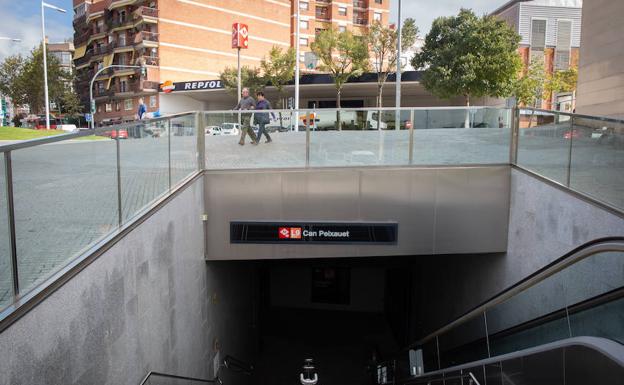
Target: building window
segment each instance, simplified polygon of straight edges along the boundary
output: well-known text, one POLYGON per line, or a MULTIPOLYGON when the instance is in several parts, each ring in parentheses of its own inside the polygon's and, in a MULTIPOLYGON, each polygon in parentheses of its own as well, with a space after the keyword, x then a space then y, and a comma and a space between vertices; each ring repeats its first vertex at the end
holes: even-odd
POLYGON ((315 31, 315 36, 317 36, 324 31, 326 30, 321 28, 316 28, 315 31))
POLYGON ((119 55, 118 64, 121 65, 126 65, 126 56, 125 54, 121 54, 119 55))
POLYGON ((309 22, 306 20, 300 20, 300 28, 303 29, 308 29, 309 27, 309 22))
POLYGON ((572 22, 569 20, 557 20, 557 35, 555 52, 554 65, 555 70, 566 70, 570 67, 571 44, 572 22))
POLYGON ((378 4, 383 4, 383 0, 375 0, 375 3, 378 4))
POLYGON ((346 26, 339 26, 338 28, 339 32, 344 33, 342 32, 346 32, 347 28, 346 26))
POLYGON ((531 36, 531 49, 540 50, 544 50, 545 46, 546 34, 546 25, 547 21, 539 19, 532 19, 531 36))
POLYGON ((381 22, 382 16, 382 14, 378 12, 375 12, 373 16, 373 20, 376 21, 381 22))
POLYGON ((128 90, 127 84, 127 80, 121 80, 120 83, 119 92, 127 92, 128 90))
POLYGON ((106 103, 105 106, 105 111, 107 112, 111 112, 112 110, 112 104, 110 103, 106 103))
POLYGON ((149 103, 150 108, 156 108, 157 106, 157 97, 155 96, 150 96, 149 103))
POLYGON ((121 109, 121 104, 118 102, 116 102, 115 105, 115 109, 116 111, 120 111, 121 109))
POLYGON ((125 22, 126 18, 126 12, 125 10, 121 10, 119 13, 119 22, 120 24, 125 22))
POLYGON ((133 109, 133 100, 131 99, 128 99, 124 100, 124 108, 127 112, 128 111, 133 109))
POLYGON ((300 2, 300 10, 308 11, 309 9, 309 3, 307 2, 300 2))
POLYGON ((316 18, 326 20, 330 18, 329 15, 329 8, 325 6, 317 6, 316 9, 316 18))
POLYGON ((122 47, 126 45, 126 33, 124 32, 120 32, 118 38, 118 46, 121 47, 122 47))
POLYGON ((299 40, 300 46, 308 46, 308 38, 300 38, 299 40))
POLYGON ((338 10, 338 14, 341 16, 347 16, 347 8, 345 7, 339 7, 338 10))

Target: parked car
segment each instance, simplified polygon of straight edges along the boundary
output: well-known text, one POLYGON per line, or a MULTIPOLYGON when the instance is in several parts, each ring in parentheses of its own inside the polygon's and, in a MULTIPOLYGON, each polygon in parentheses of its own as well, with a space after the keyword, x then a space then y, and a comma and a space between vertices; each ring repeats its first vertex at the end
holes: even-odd
POLYGON ((69 133, 78 132, 78 128, 73 124, 60 124, 62 125, 57 125, 57 129, 59 129, 69 133))
POLYGON ((218 135, 222 135, 222 132, 221 127, 217 126, 209 126, 205 127, 205 135, 211 135, 213 136, 218 135))
POLYGON ((121 129, 117 130, 112 130, 110 131, 110 135, 111 139, 128 139, 128 131, 125 129, 121 129))
POLYGON ((221 129, 221 135, 239 135, 241 131, 241 125, 237 123, 224 123, 220 125, 221 129))

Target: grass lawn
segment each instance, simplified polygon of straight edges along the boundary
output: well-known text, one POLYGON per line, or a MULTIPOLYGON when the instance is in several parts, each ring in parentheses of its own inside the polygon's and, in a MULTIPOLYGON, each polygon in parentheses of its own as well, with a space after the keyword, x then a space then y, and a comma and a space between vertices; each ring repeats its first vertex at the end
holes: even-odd
MULTIPOLYGON (((64 134, 65 132, 61 130, 37 130, 26 128, 10 127, 6 127, 2 126, 0 129, 0 140, 26 140, 33 139, 55 135, 64 134)), ((90 135, 74 139, 75 140, 100 140, 109 139, 106 137, 90 135)))
POLYGON ((65 133, 61 130, 37 130, 25 128, 13 127, 0 127, 0 140, 26 140, 56 135, 65 133))

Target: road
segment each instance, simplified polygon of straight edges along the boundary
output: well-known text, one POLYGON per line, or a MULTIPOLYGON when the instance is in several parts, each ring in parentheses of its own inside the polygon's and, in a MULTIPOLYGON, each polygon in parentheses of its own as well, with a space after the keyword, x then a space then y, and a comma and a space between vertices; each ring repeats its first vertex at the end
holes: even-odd
MULTIPOLYGON (((13 170, 19 278, 21 288, 28 290, 72 259, 76 254, 114 229, 118 223, 117 184, 115 140, 59 143, 15 151, 13 155, 13 170)), ((310 133, 310 167, 389 165, 406 165, 409 161, 409 131, 331 131, 310 133)), ((507 163, 509 159, 509 129, 475 128, 414 130, 413 165, 454 165, 507 163)), ((143 207, 168 190, 169 184, 167 138, 149 138, 121 140, 121 194, 123 220, 127 221, 143 207)), ((237 136, 206 136, 206 160, 208 169, 300 168, 306 165, 306 134, 302 132, 273 133, 273 143, 239 146, 237 136)), ((570 179, 572 187, 624 208, 624 149, 602 144, 588 137, 573 140, 570 179)), ((529 130, 522 132, 518 156, 519 164, 560 182, 566 182, 570 141, 560 135, 540 136, 529 130)), ((171 144, 172 181, 173 185, 196 169, 196 146, 194 136, 173 136, 171 144)), ((11 287, 5 195, 0 195, 0 306, 11 299, 11 287)), ((0 179, 0 194, 5 194, 4 180, 0 179)))

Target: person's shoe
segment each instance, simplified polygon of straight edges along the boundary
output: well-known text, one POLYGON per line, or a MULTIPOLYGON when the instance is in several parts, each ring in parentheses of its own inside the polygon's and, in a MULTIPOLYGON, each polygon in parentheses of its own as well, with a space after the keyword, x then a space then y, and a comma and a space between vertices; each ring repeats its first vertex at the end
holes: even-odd
POLYGON ((268 140, 266 140, 265 143, 270 143, 273 141, 270 139, 268 140))
POLYGON ((257 145, 260 143, 256 141, 252 141, 251 144, 253 145, 257 145))
POLYGON ((242 146, 244 145, 244 142, 240 142, 239 140, 238 144, 242 146))

